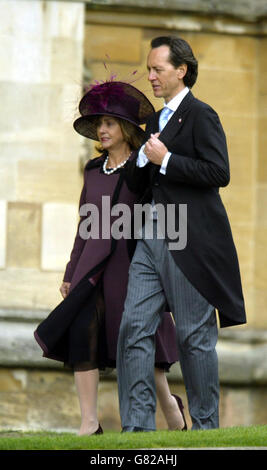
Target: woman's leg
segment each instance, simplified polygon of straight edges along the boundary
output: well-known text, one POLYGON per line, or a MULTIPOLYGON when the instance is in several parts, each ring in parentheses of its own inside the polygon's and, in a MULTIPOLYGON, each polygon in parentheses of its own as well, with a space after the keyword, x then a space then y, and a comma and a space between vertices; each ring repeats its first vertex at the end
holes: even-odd
POLYGON ((176 400, 170 391, 168 383, 164 370, 155 367, 155 375, 156 391, 159 402, 167 423, 169 430, 181 430, 185 425, 183 417, 179 408, 176 400))
POLYGON ((99 369, 92 369, 94 370, 76 371, 74 372, 75 382, 79 399, 81 414, 81 426, 78 434, 81 435, 87 434, 89 435, 93 433, 98 429, 99 425, 97 417, 97 400, 99 377, 99 369))

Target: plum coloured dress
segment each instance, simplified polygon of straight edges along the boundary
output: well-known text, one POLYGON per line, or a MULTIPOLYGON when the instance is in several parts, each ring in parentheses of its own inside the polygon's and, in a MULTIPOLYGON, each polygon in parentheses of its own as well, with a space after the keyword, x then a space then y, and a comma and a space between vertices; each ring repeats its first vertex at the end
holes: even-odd
MULTIPOLYGON (((89 224, 90 209, 86 215, 81 216, 69 262, 64 275, 64 281, 71 283, 69 295, 63 300, 37 328, 35 332, 35 338, 43 350, 43 355, 63 362, 72 366, 77 370, 88 370, 96 368, 115 367, 117 343, 120 323, 127 291, 128 275, 130 260, 131 244, 135 242, 127 238, 115 239, 107 235, 107 231, 119 216, 109 216, 108 210, 115 204, 126 204, 132 212, 137 196, 129 190, 124 179, 123 169, 118 170, 112 174, 106 175, 103 171, 104 156, 88 161, 84 173, 84 184, 80 199, 80 208, 86 204, 93 204, 97 211, 96 221, 99 232, 99 238, 84 237, 84 231, 93 234, 93 226, 89 224)), ((155 365, 166 370, 178 359, 175 331, 172 315, 168 312, 163 312, 161 323, 155 335, 155 365)))

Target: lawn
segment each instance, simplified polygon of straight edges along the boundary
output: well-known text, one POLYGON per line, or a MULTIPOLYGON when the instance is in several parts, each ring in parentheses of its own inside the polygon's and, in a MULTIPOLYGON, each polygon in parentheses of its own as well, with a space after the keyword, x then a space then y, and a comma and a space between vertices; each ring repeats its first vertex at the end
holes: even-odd
POLYGON ((261 447, 267 447, 267 425, 265 426, 234 427, 211 430, 179 432, 164 431, 132 433, 122 433, 114 431, 106 431, 103 435, 91 436, 90 437, 84 436, 80 437, 74 434, 68 433, 42 432, 28 432, 6 431, 0 432, 0 450, 90 450, 151 449, 181 448, 185 449, 208 448, 212 448, 261 447))

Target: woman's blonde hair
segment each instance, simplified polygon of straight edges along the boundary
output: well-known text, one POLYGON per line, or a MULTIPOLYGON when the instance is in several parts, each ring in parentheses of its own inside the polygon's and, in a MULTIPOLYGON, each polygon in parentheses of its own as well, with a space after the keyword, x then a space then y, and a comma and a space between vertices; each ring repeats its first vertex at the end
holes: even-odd
MULTIPOLYGON (((120 118, 111 116, 111 117, 119 123, 122 133, 124 139, 129 145, 131 149, 132 150, 136 150, 142 145, 143 141, 143 137, 142 135, 136 126, 130 122, 120 118)), ((94 123, 97 128, 103 116, 99 116, 95 118, 94 123)), ((96 146, 96 150, 100 153, 103 153, 103 149, 101 145, 100 144, 96 146)))

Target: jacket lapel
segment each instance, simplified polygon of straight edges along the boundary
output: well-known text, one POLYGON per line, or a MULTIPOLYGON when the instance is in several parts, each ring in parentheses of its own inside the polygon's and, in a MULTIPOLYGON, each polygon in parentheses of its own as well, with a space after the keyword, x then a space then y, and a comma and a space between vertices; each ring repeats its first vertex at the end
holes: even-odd
POLYGON ((190 90, 188 93, 182 101, 178 108, 174 113, 162 131, 159 137, 159 138, 162 142, 166 144, 173 139, 173 137, 179 133, 179 131, 183 124, 183 116, 184 114, 191 105, 194 99, 195 99, 190 90))
MULTIPOLYGON (((160 134, 159 138, 168 148, 168 142, 170 142, 179 131, 182 126, 183 122, 183 115, 191 105, 195 98, 194 97, 190 90, 182 101, 178 108, 174 113, 160 134)), ((162 109, 154 114, 152 123, 149 131, 154 133, 159 132, 159 119, 162 109)), ((152 181, 154 180, 156 175, 159 171, 159 166, 151 163, 151 169, 150 176, 152 181)))

